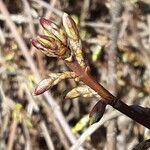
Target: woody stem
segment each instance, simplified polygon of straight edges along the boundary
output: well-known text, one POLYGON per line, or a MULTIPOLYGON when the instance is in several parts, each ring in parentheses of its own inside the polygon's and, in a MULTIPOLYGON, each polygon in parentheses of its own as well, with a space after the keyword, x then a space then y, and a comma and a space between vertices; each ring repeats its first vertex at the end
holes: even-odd
POLYGON ((96 92, 97 92, 97 94, 101 96, 105 103, 110 105, 117 110, 121 112, 135 121, 148 128, 149 130, 150 128, 150 118, 148 118, 140 112, 136 110, 132 107, 129 106, 123 102, 124 101, 119 100, 107 90, 92 77, 89 73, 87 68, 82 68, 76 60, 74 60, 70 62, 69 61, 65 61, 66 65, 74 72, 76 73, 77 77, 79 77, 80 81, 84 82, 87 85, 96 92))

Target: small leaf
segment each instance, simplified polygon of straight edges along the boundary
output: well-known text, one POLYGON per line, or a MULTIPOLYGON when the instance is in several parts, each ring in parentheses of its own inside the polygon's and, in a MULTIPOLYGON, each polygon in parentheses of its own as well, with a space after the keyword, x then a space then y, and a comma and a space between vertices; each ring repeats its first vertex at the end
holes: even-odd
POLYGON ((105 111, 106 105, 105 103, 100 100, 100 101, 97 102, 90 112, 89 117, 90 118, 89 123, 91 125, 99 121, 103 116, 105 111))

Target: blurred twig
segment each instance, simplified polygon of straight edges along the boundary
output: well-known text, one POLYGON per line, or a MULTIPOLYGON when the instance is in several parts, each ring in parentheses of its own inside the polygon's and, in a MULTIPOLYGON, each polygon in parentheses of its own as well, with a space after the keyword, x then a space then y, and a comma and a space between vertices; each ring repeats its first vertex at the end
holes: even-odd
POLYGON ((40 124, 41 128, 43 132, 43 136, 45 137, 46 142, 49 149, 50 150, 54 150, 54 146, 52 140, 50 136, 47 128, 43 120, 40 124))
POLYGON ((66 150, 69 149, 69 144, 65 137, 64 133, 62 132, 62 128, 60 128, 60 126, 57 121, 55 116, 53 114, 52 110, 48 108, 47 104, 45 103, 47 102, 41 101, 40 102, 44 109, 47 115, 48 121, 51 121, 54 125, 55 127, 61 142, 62 142, 63 145, 66 150))
POLYGON ((24 121, 23 123, 22 126, 23 124, 23 129, 26 141, 25 148, 25 150, 32 150, 31 143, 31 139, 30 135, 29 130, 26 125, 24 121))
POLYGON ((16 120, 14 119, 11 125, 10 129, 10 133, 8 141, 7 148, 5 149, 10 150, 14 149, 13 148, 13 142, 14 144, 16 134, 14 133, 16 133, 17 125, 18 124, 16 120))
POLYGON ((63 13, 61 13, 63 12, 53 7, 47 3, 43 1, 39 0, 31 0, 46 8, 50 10, 52 11, 50 12, 53 12, 59 16, 62 16, 63 13))
POLYGON ((81 12, 81 16, 80 14, 81 17, 80 18, 81 22, 84 22, 89 13, 90 1, 91 0, 84 0, 81 12))
POLYGON ((24 10, 26 14, 29 21, 29 26, 30 32, 32 36, 35 36, 35 32, 33 19, 32 18, 30 6, 28 2, 28 0, 22 0, 22 1, 24 5, 24 10))
MULTIPOLYGON (((120 26, 121 17, 120 19, 122 7, 122 1, 118 0, 115 0, 111 2, 112 4, 111 17, 112 15, 111 23, 110 40, 110 44, 108 50, 108 82, 108 86, 112 88, 109 89, 113 92, 112 93, 116 95, 116 84, 117 78, 116 74, 117 56, 117 44, 119 32, 120 26)), ((116 121, 112 120, 109 124, 107 128, 107 149, 109 148, 111 150, 116 150, 116 129, 116 121)))

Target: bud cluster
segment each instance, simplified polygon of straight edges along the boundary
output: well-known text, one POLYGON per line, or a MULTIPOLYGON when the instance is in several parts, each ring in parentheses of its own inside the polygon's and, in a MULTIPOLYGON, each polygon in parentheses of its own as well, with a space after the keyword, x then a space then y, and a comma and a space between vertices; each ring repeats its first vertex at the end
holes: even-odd
MULTIPOLYGON (((84 60, 82 53, 82 44, 79 33, 78 29, 75 22, 74 21, 68 14, 64 13, 62 19, 64 30, 60 28, 54 23, 51 21, 44 18, 40 18, 40 23, 42 26, 44 30, 44 35, 37 36, 37 38, 32 40, 32 42, 33 46, 40 50, 46 55, 50 57, 56 57, 64 60, 71 63, 75 59, 83 70, 86 68, 84 60)), ((70 79, 73 78, 76 82, 78 78, 74 72, 71 72, 67 71, 69 72, 57 73, 50 73, 48 78, 45 79, 40 82, 35 89, 33 93, 35 95, 39 95, 43 93, 48 90, 61 81, 66 79, 70 79)), ((91 97, 96 96, 94 97, 99 98, 99 96, 96 92, 86 85, 83 84, 76 87, 69 92, 67 94, 65 98, 68 99, 72 99, 80 96, 85 97, 91 97)), ((104 112, 106 106, 103 102, 98 102, 94 107, 91 112, 90 115, 90 124, 92 124, 98 121, 102 116, 104 112)))
POLYGON ((78 29, 74 21, 68 14, 64 13, 62 19, 64 30, 60 28, 54 23, 50 20, 43 18, 40 19, 40 23, 42 26, 44 30, 44 35, 40 36, 39 36, 35 39, 32 40, 32 42, 33 46, 40 50, 46 55, 50 57, 55 57, 68 60, 67 58, 71 58, 73 54, 75 56, 78 62, 81 66, 86 66, 82 64, 84 64, 84 60, 82 54, 82 46, 80 38, 78 29))

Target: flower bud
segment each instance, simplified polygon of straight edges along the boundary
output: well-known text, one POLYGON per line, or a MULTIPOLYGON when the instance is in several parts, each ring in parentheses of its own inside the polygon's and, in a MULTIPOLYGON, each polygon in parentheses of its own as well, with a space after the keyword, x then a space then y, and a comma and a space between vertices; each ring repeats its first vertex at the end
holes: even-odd
POLYGON ((68 72, 60 73, 52 73, 52 71, 49 75, 49 78, 45 79, 40 82, 39 83, 35 89, 33 93, 34 95, 38 95, 42 94, 46 91, 53 87, 53 86, 57 84, 63 80, 73 78, 76 76, 74 72, 72 72, 66 71, 68 72))
POLYGON ((35 89, 33 93, 33 95, 38 95, 42 94, 49 89, 53 81, 50 77, 49 79, 45 79, 40 82, 39 83, 35 89))
POLYGON ((45 36, 38 36, 37 39, 41 45, 42 45, 46 48, 48 48, 52 50, 54 50, 58 49, 58 48, 55 42, 55 39, 51 37, 45 36))
POLYGON ((97 122, 102 118, 105 111, 106 105, 105 103, 100 100, 100 101, 97 102, 90 112, 89 117, 90 118, 89 123, 91 125, 97 122))
POLYGON ((58 29, 57 25, 51 21, 44 18, 41 18, 40 20, 40 24, 41 24, 43 28, 50 32, 53 30, 56 30, 57 31, 58 29))
POLYGON ((81 86, 76 87, 69 92, 67 94, 65 98, 66 99, 71 99, 76 98, 81 96, 86 98, 88 97, 92 97, 97 94, 91 89, 89 89, 91 88, 85 85, 83 85, 81 86))
POLYGON ((48 51, 50 50, 46 48, 36 39, 32 39, 32 41, 31 42, 33 46, 40 50, 46 55, 49 57, 58 57, 51 52, 52 51, 48 51))
POLYGON ((68 14, 64 13, 63 15, 62 22, 63 20, 63 25, 68 36, 70 38, 74 40, 78 40, 79 38, 79 32, 77 28, 76 23, 74 21, 68 14))
POLYGON ((60 41, 54 39, 54 38, 46 36, 38 36, 37 39, 33 40, 32 41, 33 46, 34 46, 38 49, 39 49, 46 55, 50 57, 56 57, 64 59, 69 57, 70 55, 70 49, 66 46, 60 41))
POLYGON ((52 35, 52 37, 56 37, 57 38, 65 45, 67 45, 67 38, 63 30, 59 28, 58 27, 56 24, 51 21, 44 18, 41 18, 40 21, 40 23, 42 26, 46 31, 45 33, 47 34, 47 31, 49 35, 52 35))

